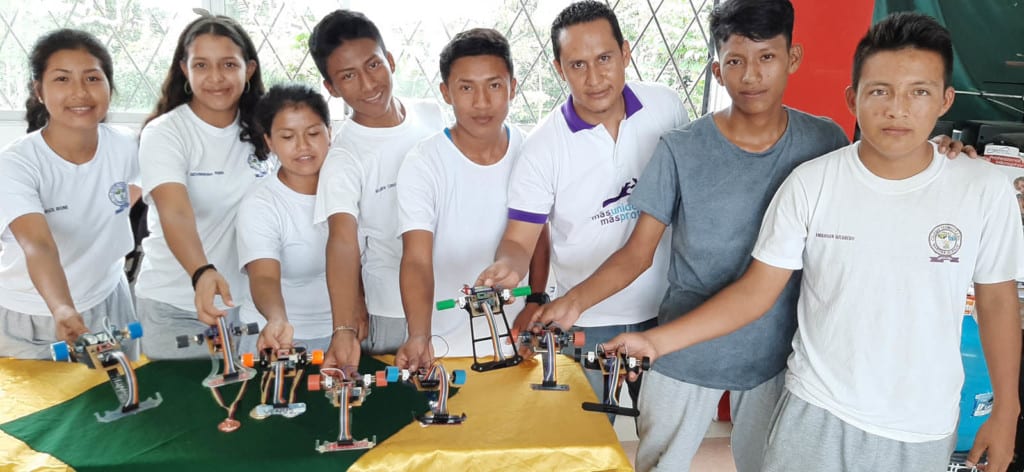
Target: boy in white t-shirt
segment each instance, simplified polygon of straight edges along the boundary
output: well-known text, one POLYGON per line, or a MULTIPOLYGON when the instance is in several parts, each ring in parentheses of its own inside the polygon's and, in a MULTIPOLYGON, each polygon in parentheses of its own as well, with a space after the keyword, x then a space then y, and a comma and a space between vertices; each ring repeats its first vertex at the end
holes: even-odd
POLYGON ((402 160, 413 145, 445 126, 440 108, 432 102, 400 100, 392 95, 394 61, 374 23, 361 13, 338 9, 327 15, 316 25, 309 39, 310 52, 324 79, 324 85, 333 96, 342 98, 354 112, 335 130, 335 140, 321 171, 313 222, 328 226, 327 275, 333 323, 330 348, 325 358, 325 366, 357 366, 361 347, 371 353, 395 352, 405 339, 406 328, 399 290, 398 275, 402 243, 397 237, 396 179, 402 160))
MULTIPOLYGON (((509 43, 498 31, 478 28, 458 33, 440 54, 441 92, 446 102, 452 105, 456 120, 455 125, 421 142, 409 153, 399 173, 398 186, 400 223, 403 251, 400 277, 402 298, 408 324, 408 339, 398 351, 395 362, 399 367, 413 369, 429 367, 436 354, 451 356, 492 355, 496 349, 512 356, 511 347, 491 342, 474 343, 469 320, 464 313, 452 311, 439 313, 434 308, 434 300, 455 297, 464 285, 472 283, 478 268, 490 260, 505 228, 506 194, 512 167, 519 155, 523 140, 521 131, 504 123, 516 89, 509 43), (436 347, 432 340, 439 337, 436 347)), ((534 290, 542 293, 547 271, 531 273, 534 290)), ((486 320, 481 318, 472 320, 477 334, 487 330, 486 320)), ((512 314, 522 308, 520 300, 506 309, 512 314)), ((498 323, 495 327, 497 334, 504 334, 506 328, 498 323)))
POLYGON ((756 320, 774 302, 794 270, 804 270, 797 313, 798 327, 788 365, 785 390, 776 411, 766 450, 764 471, 780 471, 809 466, 815 470, 945 470, 953 448, 963 374, 959 351, 961 319, 967 285, 974 283, 978 319, 994 391, 993 413, 979 431, 967 461, 976 463, 987 452, 990 470, 1005 471, 1012 457, 1019 404, 1017 388, 1021 347, 1016 280, 1024 274, 1024 245, 1016 203, 1004 176, 987 162, 970 159, 947 160, 927 138, 937 119, 952 106, 952 43, 947 31, 932 18, 919 14, 897 13, 874 25, 855 50, 852 86, 846 90, 847 105, 858 118, 863 140, 799 166, 781 186, 765 215, 751 265, 741 278, 686 315, 645 333, 620 335, 605 344, 620 351, 651 358, 726 334, 756 320))

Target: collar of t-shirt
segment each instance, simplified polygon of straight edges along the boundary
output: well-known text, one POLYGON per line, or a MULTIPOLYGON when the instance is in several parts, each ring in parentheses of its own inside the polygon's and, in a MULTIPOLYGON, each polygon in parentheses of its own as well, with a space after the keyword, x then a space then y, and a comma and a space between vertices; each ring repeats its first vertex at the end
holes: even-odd
MULTIPOLYGON (((453 141, 451 134, 450 129, 451 128, 448 127, 444 128, 444 133, 449 140, 450 141, 454 144, 454 139, 453 141)), ((506 132, 506 138, 510 140, 510 131, 508 126, 507 125, 503 125, 506 132)))
MULTIPOLYGON (((591 124, 583 120, 577 113, 573 104, 573 98, 571 94, 568 99, 561 107, 561 111, 569 128, 573 133, 594 128, 597 124, 591 124)), ((624 99, 626 116, 627 119, 644 107, 643 105, 628 84, 624 86, 622 94, 624 99)))
POLYGON ((237 112, 233 122, 227 126, 222 128, 210 124, 197 115, 187 102, 179 106, 184 107, 185 113, 194 123, 198 128, 211 135, 216 136, 225 136, 237 134, 240 123, 240 112, 237 112))
POLYGON ((924 170, 908 178, 897 180, 886 179, 873 174, 863 163, 859 157, 859 148, 860 144, 859 140, 855 145, 848 147, 852 152, 852 157, 849 161, 853 167, 853 171, 857 178, 871 189, 882 194, 901 194, 915 191, 931 183, 943 170, 948 159, 937 151, 937 145, 932 142, 928 143, 933 147, 932 161, 924 170))

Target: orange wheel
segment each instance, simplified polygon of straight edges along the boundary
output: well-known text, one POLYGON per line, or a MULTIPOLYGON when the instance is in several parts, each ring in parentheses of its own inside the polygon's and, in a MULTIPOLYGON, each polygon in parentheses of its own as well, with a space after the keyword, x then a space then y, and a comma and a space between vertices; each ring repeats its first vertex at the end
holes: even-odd
POLYGON ((312 351, 312 356, 311 363, 314 365, 321 365, 324 360, 324 352, 320 349, 312 351))
POLYGON ((387 380, 386 372, 382 370, 375 372, 376 382, 376 386, 382 387, 387 385, 388 381, 387 380))
POLYGON ((241 358, 243 366, 250 367, 250 368, 254 366, 254 357, 253 353, 243 353, 241 358))
POLYGON ((585 333, 582 331, 576 331, 573 335, 573 343, 574 347, 583 347, 585 344, 585 333))
POLYGON ((310 374, 307 378, 307 387, 309 391, 319 391, 321 386, 320 387, 321 376, 318 374, 310 374))

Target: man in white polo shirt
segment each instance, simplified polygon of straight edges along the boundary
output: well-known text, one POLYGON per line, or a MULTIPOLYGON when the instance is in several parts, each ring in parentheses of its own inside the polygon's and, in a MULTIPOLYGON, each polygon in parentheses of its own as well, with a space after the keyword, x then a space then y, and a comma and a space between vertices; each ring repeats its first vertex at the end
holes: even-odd
MULTIPOLYGON (((624 40, 614 12, 604 3, 583 0, 566 7, 553 22, 551 33, 556 69, 572 90, 569 100, 539 123, 525 141, 522 155, 514 168, 509 185, 509 222, 495 257, 495 263, 482 272, 476 284, 512 287, 525 276, 536 242, 545 223, 550 223, 551 259, 559 293, 564 293, 595 271, 602 260, 624 245, 640 215, 628 200, 662 133, 687 123, 687 112, 676 92, 662 85, 625 82, 625 69, 630 61, 630 47, 624 40)), ((568 329, 572 324, 583 328, 589 340, 606 340, 621 332, 645 330, 655 325, 659 302, 667 287, 668 247, 669 235, 665 233, 651 267, 624 290, 584 312, 577 320, 538 320, 543 323, 553 321, 568 329)), ((587 371, 588 378, 599 395, 603 388, 600 372, 587 371)))

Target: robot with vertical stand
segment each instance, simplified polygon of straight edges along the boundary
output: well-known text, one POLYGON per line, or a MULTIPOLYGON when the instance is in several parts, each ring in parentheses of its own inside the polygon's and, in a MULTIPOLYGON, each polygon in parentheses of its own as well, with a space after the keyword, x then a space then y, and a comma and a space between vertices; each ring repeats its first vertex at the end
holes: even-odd
POLYGON ((391 366, 385 368, 386 381, 391 382, 401 381, 412 384, 419 391, 428 392, 428 403, 431 411, 415 416, 422 426, 437 425, 453 425, 462 424, 467 418, 466 414, 456 415, 450 414, 447 407, 450 386, 462 386, 466 380, 466 372, 460 369, 455 371, 449 376, 443 364, 436 362, 429 368, 425 369, 421 368, 415 372, 391 366))
POLYGON ((387 385, 385 371, 378 371, 374 377, 368 374, 349 377, 343 370, 335 368, 320 369, 320 374, 310 375, 307 379, 309 391, 324 391, 326 396, 334 406, 339 407, 339 420, 340 430, 338 440, 334 441, 316 441, 316 450, 321 453, 350 450, 372 449, 376 444, 376 436, 371 440, 366 439, 356 440, 351 437, 351 408, 361 406, 371 391, 372 386, 382 387, 387 385))
POLYGON ((629 373, 641 374, 650 368, 650 360, 647 356, 639 360, 624 353, 615 354, 614 352, 604 350, 599 344, 596 352, 588 352, 582 363, 584 368, 602 371, 604 379, 603 403, 584 402, 581 407, 587 411, 602 412, 610 414, 622 415, 635 417, 639 416, 639 411, 635 408, 620 407, 617 400, 623 381, 629 382, 628 377, 629 373))
POLYGON ((187 348, 191 343, 199 344, 205 341, 208 346, 211 357, 212 365, 211 373, 201 382, 205 387, 217 387, 237 382, 247 381, 255 376, 255 369, 240 365, 235 354, 237 344, 233 338, 244 334, 253 335, 258 333, 258 324, 250 323, 243 326, 234 326, 229 329, 224 318, 217 318, 217 324, 208 328, 204 332, 193 336, 181 335, 176 338, 178 348, 187 348), (224 370, 218 374, 218 357, 222 360, 224 370))
POLYGON ((503 307, 516 296, 528 296, 532 291, 530 287, 520 287, 513 290, 495 288, 482 286, 474 287, 465 286, 462 290, 464 295, 455 299, 442 300, 436 303, 437 311, 458 307, 466 310, 470 317, 470 323, 474 361, 471 369, 481 372, 517 365, 522 361, 522 357, 518 354, 503 307), (482 362, 477 352, 476 343, 490 341, 493 347, 494 354, 492 360, 482 362), (488 331, 487 335, 478 337, 474 321, 482 316, 487 323, 488 331), (502 351, 500 341, 504 337, 512 347, 513 354, 509 356, 502 351), (504 332, 500 332, 495 323, 495 319, 499 314, 504 327, 504 332))
MULTIPOLYGON (((266 348, 259 352, 258 363, 264 370, 261 382, 261 403, 249 411, 252 418, 261 420, 273 415, 277 415, 292 418, 306 412, 306 403, 295 402, 295 394, 306 366, 323 364, 324 352, 316 349, 309 354, 304 347, 278 349, 266 348), (289 391, 286 398, 285 389, 289 391)), ((242 364, 247 367, 253 367, 257 360, 253 353, 244 353, 242 357, 242 364)))
POLYGON ((142 337, 142 325, 136 321, 119 330, 109 325, 105 331, 82 334, 71 347, 64 340, 50 345, 51 356, 54 361, 73 361, 81 363, 92 369, 102 369, 107 373, 112 387, 122 408, 94 414, 98 421, 104 423, 112 422, 129 415, 157 407, 163 402, 159 392, 153 397, 140 402, 138 384, 134 370, 122 349, 121 345, 124 340, 136 339, 142 337))
POLYGON ((585 343, 584 332, 580 330, 574 331, 563 331, 559 326, 540 327, 540 333, 529 331, 519 333, 513 332, 513 337, 518 341, 519 345, 528 348, 533 352, 541 354, 543 373, 542 383, 530 385, 535 390, 546 390, 565 391, 569 390, 569 386, 564 384, 558 384, 555 355, 561 351, 562 347, 571 345, 575 347, 575 360, 580 360, 580 349, 585 343))

